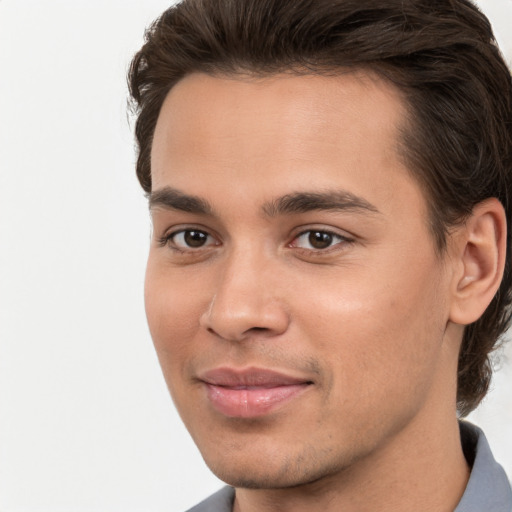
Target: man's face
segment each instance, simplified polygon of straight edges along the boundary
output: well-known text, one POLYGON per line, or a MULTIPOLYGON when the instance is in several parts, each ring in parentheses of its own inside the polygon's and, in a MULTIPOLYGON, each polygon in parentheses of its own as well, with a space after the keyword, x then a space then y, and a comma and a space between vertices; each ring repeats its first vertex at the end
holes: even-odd
POLYGON ((456 351, 446 349, 450 280, 445 259, 436 254, 422 192, 398 156, 399 127, 405 110, 397 92, 388 84, 360 73, 333 77, 281 75, 263 79, 213 77, 197 74, 186 77, 171 90, 160 113, 152 150, 152 200, 153 234, 146 278, 146 306, 149 325, 164 374, 176 407, 209 466, 219 477, 236 486, 285 487, 314 481, 393 450, 399 438, 403 449, 407 432, 425 430, 434 412, 454 405, 456 351))

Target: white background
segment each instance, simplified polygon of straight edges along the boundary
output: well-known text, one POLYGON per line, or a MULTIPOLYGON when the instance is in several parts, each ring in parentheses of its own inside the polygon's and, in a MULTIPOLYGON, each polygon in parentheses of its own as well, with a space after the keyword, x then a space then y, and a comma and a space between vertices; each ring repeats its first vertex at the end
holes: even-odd
MULTIPOLYGON (((149 219, 145 202, 134 175, 134 147, 127 119, 125 75, 130 58, 142 42, 143 30, 170 2, 161 0, 24 0, 0 0, 0 512, 86 512, 180 511, 192 505, 221 485, 208 471, 174 411, 154 354, 143 313, 143 274, 149 234, 149 219)), ((504 362, 490 396, 472 419, 484 427, 498 458, 512 476, 512 364, 504 362)), ((512 0, 482 0, 482 6, 492 19, 509 63, 512 58, 512 0)), ((512 361, 512 347, 508 347, 508 359, 512 361)))

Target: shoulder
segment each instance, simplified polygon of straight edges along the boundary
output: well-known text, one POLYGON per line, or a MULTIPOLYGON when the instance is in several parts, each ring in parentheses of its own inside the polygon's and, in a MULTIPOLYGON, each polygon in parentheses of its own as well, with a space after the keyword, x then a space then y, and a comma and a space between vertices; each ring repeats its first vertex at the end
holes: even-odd
POLYGON ((232 510, 233 502, 235 494, 234 488, 226 486, 197 505, 187 511, 188 512, 231 512, 232 510))

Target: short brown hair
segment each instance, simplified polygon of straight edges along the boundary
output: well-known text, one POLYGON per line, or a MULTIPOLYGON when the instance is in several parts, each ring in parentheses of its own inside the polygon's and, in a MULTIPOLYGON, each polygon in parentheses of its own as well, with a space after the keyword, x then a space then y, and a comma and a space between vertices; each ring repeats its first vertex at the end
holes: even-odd
MULTIPOLYGON (((432 229, 439 251, 444 249, 449 228, 464 221, 478 203, 489 197, 497 197, 505 208, 508 224, 512 225, 511 199, 512 151, 512 86, 510 73, 498 49, 488 19, 468 0, 185 0, 165 11, 147 31, 144 46, 134 57, 129 74, 129 84, 137 119, 135 132, 138 144, 137 174, 144 191, 151 191, 151 167, 150 156, 153 134, 162 103, 170 89, 185 76, 193 72, 226 75, 248 74, 267 75, 282 72, 320 74, 349 69, 370 70, 402 90, 409 111, 408 128, 402 134, 405 160, 424 191, 428 202, 432 229)), ((497 347, 510 323, 512 295, 512 281, 509 232, 504 277, 498 292, 481 318, 465 328, 459 359, 457 402, 459 413, 465 415, 475 408, 487 392, 492 374, 489 354, 497 347)))

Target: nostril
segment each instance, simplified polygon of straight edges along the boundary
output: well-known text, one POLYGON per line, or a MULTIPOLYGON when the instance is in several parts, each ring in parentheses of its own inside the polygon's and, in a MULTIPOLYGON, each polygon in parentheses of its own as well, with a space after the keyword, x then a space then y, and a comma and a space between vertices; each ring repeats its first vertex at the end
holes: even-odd
POLYGON ((263 327, 252 327, 237 335, 231 333, 227 333, 222 334, 218 332, 212 327, 207 327, 207 332, 216 336, 227 339, 231 339, 239 341, 260 333, 266 333, 270 331, 270 329, 263 327))
POLYGON ((265 334, 271 331, 269 328, 261 327, 253 327, 248 329, 242 334, 242 338, 245 338, 261 334, 265 334))

